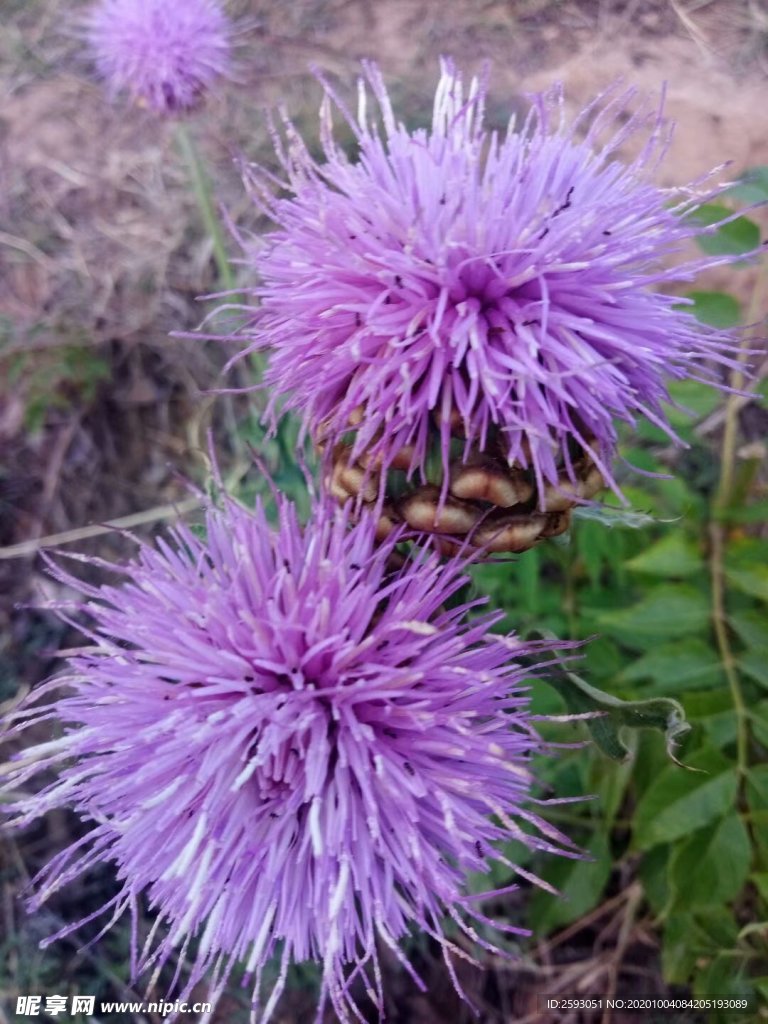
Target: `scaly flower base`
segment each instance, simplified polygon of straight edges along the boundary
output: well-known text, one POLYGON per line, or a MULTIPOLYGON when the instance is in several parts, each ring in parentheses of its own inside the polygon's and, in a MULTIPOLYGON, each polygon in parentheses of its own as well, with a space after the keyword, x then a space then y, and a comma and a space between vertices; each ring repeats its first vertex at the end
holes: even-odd
POLYGON ((435 546, 444 555, 454 555, 466 542, 489 553, 524 553, 542 540, 563 534, 570 526, 573 508, 593 498, 605 485, 602 475, 584 449, 574 443, 570 473, 563 467, 558 484, 546 484, 543 495, 538 492, 533 471, 519 464, 509 465, 495 444, 486 451, 474 450, 464 459, 463 452, 449 463, 450 475, 446 494, 443 481, 417 484, 407 479, 413 451, 406 447, 398 452, 383 488, 380 472, 374 460, 363 455, 355 462, 351 443, 334 446, 326 483, 331 494, 342 504, 355 497, 363 506, 379 508, 377 539, 384 540, 403 522, 419 533, 434 534, 435 546))

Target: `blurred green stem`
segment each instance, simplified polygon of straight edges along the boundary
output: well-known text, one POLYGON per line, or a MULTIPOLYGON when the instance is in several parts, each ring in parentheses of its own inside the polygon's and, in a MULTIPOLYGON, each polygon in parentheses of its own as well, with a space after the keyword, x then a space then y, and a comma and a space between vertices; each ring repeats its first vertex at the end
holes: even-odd
POLYGON ((226 291, 235 291, 235 278, 227 254, 224 235, 221 222, 215 208, 211 183, 203 165, 196 145, 186 123, 180 120, 176 124, 178 142, 189 171, 194 193, 204 226, 212 242, 214 258, 217 266, 219 285, 226 291))
POLYGON ((721 523, 713 520, 709 526, 711 550, 710 557, 712 620, 723 669, 728 681, 737 722, 737 765, 739 773, 744 777, 748 766, 748 730, 747 711, 742 692, 735 658, 729 638, 725 602, 725 583, 724 560, 726 527, 721 523))
MULTIPOLYGON (((724 671, 729 684, 737 723, 737 766, 742 779, 746 776, 748 765, 748 715, 739 677, 736 660, 729 637, 725 599, 726 588, 725 573, 725 553, 729 531, 728 512, 734 500, 735 465, 738 430, 739 395, 732 393, 728 395, 721 451, 720 479, 713 507, 713 516, 709 526, 710 540, 710 564, 713 625, 724 671)), ((768 264, 764 260, 758 271, 747 317, 747 323, 754 324, 757 320, 768 289, 768 264)), ((735 392, 744 388, 753 332, 745 330, 740 346, 736 366, 733 370, 729 382, 735 392)))

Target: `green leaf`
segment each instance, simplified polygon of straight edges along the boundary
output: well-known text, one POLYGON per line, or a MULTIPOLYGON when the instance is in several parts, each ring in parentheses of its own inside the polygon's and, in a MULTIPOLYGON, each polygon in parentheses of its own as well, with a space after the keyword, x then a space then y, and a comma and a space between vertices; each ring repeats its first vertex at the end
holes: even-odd
POLYGON ((664 931, 662 950, 662 970, 665 981, 670 984, 682 985, 687 983, 693 970, 699 952, 693 948, 691 940, 694 927, 692 915, 681 913, 673 915, 667 922, 664 931))
POLYGON ((713 715, 702 721, 701 724, 708 742, 720 750, 736 740, 738 732, 738 724, 736 715, 734 711, 730 710, 713 715))
POLYGON ((737 522, 741 523, 750 522, 763 522, 768 519, 768 501, 764 500, 760 501, 754 501, 747 505, 732 506, 728 506, 718 509, 718 518, 728 522, 737 522))
POLYGON ((710 905, 699 907, 694 913, 694 919, 701 943, 704 948, 719 949, 732 947, 737 942, 738 928, 732 912, 726 906, 710 905))
POLYGON ((697 692, 689 692, 684 695, 683 700, 687 712, 692 718, 699 719, 718 714, 728 710, 732 710, 732 701, 730 693, 726 687, 697 692))
POLYGON ((750 647, 759 649, 768 646, 768 624, 764 613, 756 610, 745 610, 728 615, 728 622, 736 632, 743 643, 750 647))
POLYGON ((768 748, 768 700, 763 700, 756 704, 750 705, 747 712, 751 721, 753 733, 755 737, 764 747, 768 748))
POLYGON ((750 875, 750 880, 756 887, 762 899, 768 902, 768 872, 757 872, 750 875))
POLYGON ((604 635, 593 639, 585 647, 585 675, 589 678, 595 680, 608 679, 615 679, 626 659, 626 654, 617 643, 604 635))
POLYGON ((719 821, 696 831, 673 850, 670 862, 671 899, 676 910, 702 904, 717 904, 730 902, 738 896, 746 882, 752 855, 749 833, 737 813, 731 813, 719 821))
MULTIPOLYGON (((717 255, 721 254, 740 255, 752 252, 760 245, 760 230, 758 225, 747 217, 739 216, 710 233, 697 236, 696 242, 705 253, 717 255)), ((704 204, 691 214, 692 219, 705 226, 714 225, 733 215, 727 207, 717 204, 704 204)))
POLYGON ((682 698, 686 712, 691 721, 696 722, 704 731, 710 744, 720 749, 735 740, 737 733, 737 721, 729 691, 723 687, 700 692, 686 693, 682 698))
POLYGON ((756 564, 765 564, 768 560, 768 540, 760 539, 753 536, 744 536, 731 541, 726 556, 728 568, 745 569, 751 568, 756 564))
POLYGON ((628 759, 621 763, 608 765, 602 760, 593 759, 592 763, 593 769, 592 777, 585 788, 587 792, 595 792, 599 803, 601 818, 606 829, 610 829, 622 805, 632 774, 633 765, 632 760, 628 759))
POLYGON ((541 587, 541 551, 537 548, 533 548, 520 557, 517 563, 517 580, 526 609, 533 615, 539 614, 539 598, 541 587))
POLYGON ((651 685, 643 690, 646 694, 651 687, 655 693, 674 695, 688 689, 698 689, 708 686, 714 686, 724 682, 721 664, 717 654, 711 646, 699 638, 692 637, 681 640, 669 642, 655 647, 638 658, 629 662, 618 675, 618 680, 623 683, 636 683, 642 680, 651 680, 651 685))
MULTIPOLYGON (((735 956, 731 948, 721 951, 713 951, 712 955, 704 958, 700 964, 697 963, 697 970, 693 985, 693 994, 699 998, 715 996, 734 998, 747 996, 755 992, 746 975, 747 958, 735 956)), ((730 1014, 720 1014, 716 1012, 707 1017, 711 1024, 721 1024, 734 1020, 730 1014)))
POLYGON ((623 760, 629 752, 620 735, 622 728, 650 728, 659 730, 665 734, 668 755, 674 759, 673 752, 681 737, 690 730, 682 706, 675 700, 668 698, 654 698, 647 700, 625 701, 598 689, 562 667, 557 667, 548 672, 546 679, 562 696, 570 713, 577 715, 598 714, 585 720, 596 746, 608 756, 616 760, 623 760))
POLYGON ((701 420, 715 410, 723 401, 721 393, 709 386, 693 379, 670 382, 669 391, 671 401, 665 405, 667 416, 672 427, 685 437, 685 441, 695 441, 690 432, 694 423, 701 420))
POLYGON ((665 923, 662 953, 662 964, 665 981, 672 984, 686 984, 690 979, 699 960, 703 956, 708 959, 714 957, 723 949, 731 949, 737 942, 737 931, 732 912, 724 906, 699 907, 695 912, 681 912, 670 915, 665 923))
MULTIPOLYGON (((557 763, 548 765, 547 780, 558 796, 582 798, 589 784, 587 774, 587 762, 584 757, 558 759, 557 763)), ((552 761, 548 758, 542 757, 537 762, 537 775, 541 775, 544 765, 540 762, 552 761)))
POLYGON ((729 583, 734 587, 744 593, 768 602, 768 565, 758 565, 747 568, 726 568, 726 576, 729 583))
POLYGON ((730 762, 713 748, 705 748, 690 757, 688 766, 700 770, 692 772, 671 764, 662 770, 643 795, 636 808, 633 844, 636 849, 648 849, 660 843, 671 842, 715 821, 732 808, 738 788, 737 772, 730 762))
POLYGON ((746 171, 731 188, 724 192, 722 196, 747 204, 763 202, 768 200, 768 167, 759 165, 746 171))
POLYGON ((738 660, 738 666, 741 670, 744 673, 764 687, 768 688, 768 649, 763 649, 759 650, 751 650, 741 654, 738 660))
POLYGON ((705 324, 722 329, 737 325, 741 319, 741 310, 738 302, 731 294, 714 291, 692 291, 686 295, 695 302, 693 306, 682 306, 678 308, 692 312, 698 320, 705 324))
POLYGON ((554 896, 538 888, 531 897, 530 922, 535 934, 544 936, 557 928, 577 920, 596 906, 601 897, 611 873, 613 860, 606 835, 597 831, 586 844, 587 851, 591 854, 592 860, 558 860, 552 862, 546 874, 546 879, 562 893, 562 897, 554 896))
POLYGON ((625 563, 626 567, 633 571, 666 578, 688 576, 701 570, 704 564, 703 559, 695 544, 691 541, 678 529, 656 542, 639 554, 625 563))
POLYGON ((666 845, 659 845, 643 854, 638 867, 638 874, 643 886, 647 900, 655 914, 660 915, 668 902, 669 884, 669 863, 670 847, 666 845))
POLYGON ((749 770, 747 777, 747 795, 750 806, 755 810, 763 810, 768 809, 768 764, 761 764, 753 767, 749 770))
POLYGON ((594 616, 598 625, 610 632, 615 632, 631 646, 648 646, 640 641, 646 638, 656 638, 685 637, 708 628, 710 620, 710 610, 708 596, 700 589, 681 584, 658 587, 652 590, 639 602, 629 607, 600 612, 594 616))
POLYGON ((637 740, 637 749, 635 758, 632 763, 633 783, 633 793, 635 806, 639 795, 648 789, 657 776, 669 763, 665 745, 662 738, 655 732, 641 730, 636 734, 637 740))

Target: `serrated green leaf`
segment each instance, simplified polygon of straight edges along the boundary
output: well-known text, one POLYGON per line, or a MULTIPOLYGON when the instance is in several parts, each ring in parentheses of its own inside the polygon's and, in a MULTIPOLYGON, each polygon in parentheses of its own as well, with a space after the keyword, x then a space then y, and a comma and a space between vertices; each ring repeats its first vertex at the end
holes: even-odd
POLYGON ((698 689, 708 686, 715 686, 725 681, 717 652, 708 644, 695 636, 678 641, 674 641, 656 646, 638 658, 628 662, 618 675, 618 680, 623 683, 636 683, 642 680, 650 680, 650 686, 642 688, 645 695, 651 688, 654 693, 674 695, 688 689, 698 689))
POLYGON ((688 576, 701 570, 704 566, 703 558, 696 546, 679 529, 665 536, 625 563, 626 567, 635 572, 667 578, 688 576))
POLYGON ((705 748, 688 758, 688 767, 700 770, 692 772, 671 764, 662 770, 640 799, 635 812, 633 844, 636 849, 648 849, 658 844, 676 840, 721 818, 733 805, 738 787, 738 775, 732 764, 713 748, 705 748))
POLYGON ((665 734, 668 754, 674 759, 674 750, 678 742, 690 729, 690 725, 686 722, 683 707, 676 701, 669 698, 654 698, 646 700, 626 701, 597 689, 575 674, 558 667, 549 671, 545 679, 563 698, 570 713, 578 715, 591 715, 597 712, 597 717, 588 717, 585 721, 593 740, 602 752, 616 760, 623 760, 629 751, 621 738, 621 731, 625 728, 649 728, 658 730, 665 734))
POLYGON ((640 642, 643 638, 668 638, 677 636, 685 637, 709 627, 710 609, 708 597, 702 590, 686 585, 670 585, 653 589, 639 602, 629 607, 599 612, 594 617, 599 626, 609 632, 614 632, 632 646, 646 646, 640 642))
MULTIPOLYGON (((700 248, 708 254, 716 254, 743 255, 754 251, 760 245, 760 230, 758 225, 747 217, 739 216, 710 233, 697 236, 696 241, 700 248)), ((691 214, 692 219, 705 226, 716 225, 733 214, 727 207, 717 204, 704 204, 691 214)))
POLYGON ((610 876, 613 860, 606 835, 597 831, 585 845, 587 851, 591 854, 592 860, 558 860, 551 863, 546 873, 546 879, 562 893, 562 897, 554 896, 541 890, 536 890, 531 899, 530 922, 535 934, 544 936, 555 929, 576 920, 595 907, 600 899, 610 876))
POLYGON ((675 910, 692 907, 698 904, 728 903, 737 897, 747 880, 752 854, 752 850, 748 832, 737 813, 730 813, 722 819, 694 832, 683 842, 675 846, 670 861, 671 900, 675 910))

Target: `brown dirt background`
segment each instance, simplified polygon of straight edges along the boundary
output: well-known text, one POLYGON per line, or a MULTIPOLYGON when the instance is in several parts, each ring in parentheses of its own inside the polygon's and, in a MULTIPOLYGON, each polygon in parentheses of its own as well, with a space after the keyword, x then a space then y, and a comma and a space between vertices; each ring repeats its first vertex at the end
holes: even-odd
MULTIPOLYGON (((213 401, 225 355, 216 345, 171 338, 169 331, 193 329, 205 308, 197 299, 216 284, 210 245, 201 229, 171 126, 138 109, 110 105, 92 74, 75 26, 83 5, 54 0, 0 0, 0 702, 46 673, 63 630, 39 605, 52 593, 34 543, 91 524, 144 511, 151 529, 169 504, 189 497, 182 476, 200 473, 206 428, 213 423, 224 467, 238 466, 246 401, 213 401)), ((619 77, 656 96, 666 82, 668 112, 678 128, 662 173, 664 183, 685 182, 728 160, 723 177, 734 178, 747 167, 768 163, 768 4, 763 0, 302 0, 293 3, 234 0, 227 6, 239 23, 237 81, 223 86, 192 125, 215 181, 217 197, 243 231, 261 227, 241 188, 235 157, 270 160, 264 112, 281 102, 302 128, 314 133, 320 92, 307 67, 314 62, 351 88, 361 57, 380 63, 401 111, 424 116, 436 80, 438 55, 452 55, 468 72, 492 61, 489 116, 502 124, 512 108, 524 109, 524 94, 562 79, 571 112, 619 77)), ((599 921, 565 950, 575 965, 571 981, 590 993, 602 988, 605 970, 635 972, 646 992, 659 983, 651 935, 617 967, 599 921)), ((501 968, 478 995, 482 1005, 495 1006, 481 1020, 549 1022, 533 1001, 531 978, 569 977, 563 957, 544 949, 533 975, 501 968)), ((415 1022, 462 1021, 466 1018, 438 971, 434 997, 396 996, 393 1020, 415 1022)), ((107 531, 97 539, 77 542, 80 550, 121 555, 127 542, 107 531)), ((312 1009, 297 996, 278 1019, 285 1024, 306 1020, 312 1009)), ((24 932, 23 915, 4 889, 4 921, 24 932)), ((235 1008, 223 1005, 217 1020, 235 1019, 235 1008)))

